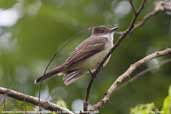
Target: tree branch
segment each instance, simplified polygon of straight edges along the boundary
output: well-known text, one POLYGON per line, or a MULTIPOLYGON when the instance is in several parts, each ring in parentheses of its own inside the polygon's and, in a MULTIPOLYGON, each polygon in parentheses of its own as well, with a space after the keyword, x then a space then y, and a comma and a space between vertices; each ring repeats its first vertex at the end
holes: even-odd
POLYGON ((135 16, 137 13, 137 12, 134 5, 132 0, 129 0, 129 2, 131 6, 134 13, 135 16))
MULTIPOLYGON (((142 20, 141 20, 137 22, 136 23, 137 19, 142 11, 146 2, 146 0, 142 0, 142 1, 138 9, 139 10, 136 10, 132 2, 132 0, 129 0, 130 3, 134 13, 134 17, 131 22, 127 29, 125 31, 121 32, 119 33, 121 33, 113 48, 110 51, 99 65, 96 70, 93 74, 90 74, 96 77, 98 73, 98 71, 99 73, 103 65, 109 56, 113 53, 116 48, 120 46, 121 42, 127 37, 129 33, 134 31, 136 29, 144 25, 145 23, 146 22, 151 18, 156 15, 160 12, 164 12, 167 11, 171 12, 171 1, 160 1, 156 2, 154 9, 150 12, 145 15, 142 20)), ((93 83, 95 78, 92 78, 89 83, 88 86, 88 90, 86 91, 89 91, 88 94, 90 94, 90 89, 91 89, 93 83)), ((85 94, 88 96, 87 99, 88 102, 88 99, 89 95, 85 94)), ((86 103, 85 103, 86 105, 88 104, 86 103)))
POLYGON ((39 101, 39 98, 27 95, 13 90, 1 87, 0 88, 0 94, 2 94, 15 99, 18 100, 25 102, 30 103, 34 105, 39 106, 50 111, 58 112, 59 113, 74 114, 74 113, 67 109, 59 106, 53 103, 49 102, 45 100, 40 99, 39 101))
MULTIPOLYGON (((146 15, 144 17, 142 20, 136 23, 138 17, 142 11, 144 7, 146 0, 142 0, 142 2, 140 6, 136 12, 136 10, 132 2, 132 0, 129 0, 132 7, 133 11, 135 15, 131 22, 129 26, 119 37, 114 46, 107 55, 104 59, 99 65, 95 72, 94 72, 90 75, 94 76, 92 77, 87 89, 87 91, 85 99, 86 103, 87 103, 89 96, 91 87, 95 78, 100 70, 107 59, 121 43, 128 35, 131 32, 137 28, 140 27, 148 20, 159 12, 163 11, 167 11, 171 12, 171 2, 160 1, 156 3, 154 10, 146 15)), ((130 75, 139 67, 148 61, 156 57, 162 56, 171 55, 171 49, 169 48, 164 50, 155 52, 155 53, 149 55, 138 61, 132 65, 130 66, 126 72, 119 76, 116 81, 114 81, 110 88, 109 88, 103 98, 99 101, 93 106, 93 110, 96 110, 102 107, 110 98, 113 92, 117 90, 120 86, 129 80, 129 79, 135 77, 130 75)), ((39 99, 39 98, 27 95, 13 90, 1 87, 0 88, 0 94, 3 94, 9 97, 25 102, 30 103, 34 105, 39 106, 45 109, 56 112, 61 113, 74 114, 74 113, 67 109, 59 106, 53 103, 49 102, 45 100, 39 99)), ((87 104, 83 104, 86 105, 85 110, 86 112, 87 110, 87 104)))
POLYGON ((91 87, 94 81, 95 76, 93 74, 91 70, 89 70, 89 74, 91 75, 91 78, 89 82, 88 86, 86 90, 86 94, 84 100, 83 108, 84 112, 88 111, 88 100, 90 93, 91 87))
POLYGON ((130 66, 127 70, 116 79, 107 91, 102 99, 95 104, 92 109, 93 110, 97 110, 101 108, 106 102, 107 104, 107 100, 108 102, 113 92, 115 92, 120 86, 124 84, 136 76, 131 74, 138 68, 147 62, 154 58, 156 58, 162 56, 166 56, 171 55, 171 48, 167 48, 169 49, 160 50, 162 51, 157 51, 143 58, 131 65, 130 66))
POLYGON ((127 36, 132 30, 134 28, 134 24, 135 24, 137 19, 144 7, 146 0, 142 0, 142 3, 141 3, 139 8, 131 22, 128 28, 122 33, 117 41, 113 47, 109 52, 104 58, 102 62, 100 63, 95 71, 96 72, 94 72, 91 74, 94 78, 91 79, 88 85, 87 93, 88 91, 87 95, 86 93, 87 98, 86 102, 84 104, 84 110, 87 110, 85 105, 87 105, 88 100, 90 92, 90 90, 94 81, 95 78, 102 68, 102 67, 105 62, 114 51, 120 44, 127 36))
POLYGON ((145 23, 146 22, 152 17, 156 15, 161 12, 166 12, 164 11, 168 12, 166 11, 171 12, 171 1, 159 1, 155 3, 155 6, 153 10, 145 15, 142 20, 136 23, 134 29, 132 31, 135 29, 137 29, 139 27, 143 26, 145 23))

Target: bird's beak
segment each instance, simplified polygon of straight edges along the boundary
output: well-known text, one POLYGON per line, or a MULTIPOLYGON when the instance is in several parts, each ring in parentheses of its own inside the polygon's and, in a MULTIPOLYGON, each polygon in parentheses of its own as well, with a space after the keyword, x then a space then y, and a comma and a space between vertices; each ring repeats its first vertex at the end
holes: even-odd
POLYGON ((119 28, 120 27, 115 26, 117 27, 114 27, 110 30, 113 32, 119 28))

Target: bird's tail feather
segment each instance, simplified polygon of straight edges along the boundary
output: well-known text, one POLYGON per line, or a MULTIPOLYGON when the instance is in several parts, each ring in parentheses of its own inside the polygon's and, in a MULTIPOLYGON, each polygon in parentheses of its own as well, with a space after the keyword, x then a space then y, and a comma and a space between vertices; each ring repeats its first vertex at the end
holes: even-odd
POLYGON ((81 77, 82 73, 78 70, 77 70, 75 71, 74 71, 70 73, 65 75, 63 79, 64 80, 64 84, 67 85, 69 85, 77 80, 81 77))
POLYGON ((61 66, 58 66, 54 69, 53 69, 50 71, 44 74, 37 79, 36 79, 34 83, 36 84, 42 82, 42 81, 52 77, 56 74, 62 72, 64 69, 63 65, 59 65, 61 66))

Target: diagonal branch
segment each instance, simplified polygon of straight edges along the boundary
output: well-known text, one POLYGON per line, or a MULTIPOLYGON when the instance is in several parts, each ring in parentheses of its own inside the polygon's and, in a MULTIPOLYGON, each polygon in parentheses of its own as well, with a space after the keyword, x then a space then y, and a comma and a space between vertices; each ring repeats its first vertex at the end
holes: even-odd
POLYGON ((39 101, 39 98, 31 96, 21 93, 20 92, 5 88, 1 87, 0 88, 0 94, 2 94, 15 99, 25 102, 30 103, 34 105, 39 106, 50 111, 58 112, 59 113, 74 114, 74 113, 67 109, 59 106, 53 103, 49 102, 45 100, 40 99, 39 101))
POLYGON ((91 74, 91 79, 86 90, 86 94, 84 100, 83 108, 84 112, 88 111, 88 100, 90 93, 91 87, 94 81, 94 77, 95 78, 91 70, 89 70, 90 76, 91 74))
POLYGON ((97 74, 101 69, 103 65, 107 59, 114 51, 121 43, 123 39, 124 40, 134 27, 134 25, 136 22, 136 21, 142 10, 146 1, 147 0, 143 0, 143 2, 141 4, 136 16, 133 18, 128 28, 129 29, 126 29, 116 42, 114 46, 110 51, 99 65, 96 70, 93 74, 95 77, 97 74))
POLYGON ((143 58, 131 65, 130 66, 127 70, 116 79, 107 91, 102 99, 95 104, 92 109, 93 110, 97 110, 101 108, 105 103, 107 103, 108 100, 109 102, 111 95, 112 97, 112 93, 116 91, 120 86, 126 83, 133 78, 136 78, 134 77, 136 76, 131 74, 138 68, 147 62, 153 59, 154 58, 160 57, 163 56, 168 56, 170 55, 171 57, 171 48, 167 48, 169 49, 160 50, 162 51, 157 51, 143 58))
POLYGON ((137 12, 134 5, 132 0, 129 0, 129 2, 131 6, 134 13, 135 16, 137 13, 137 12))
POLYGON ((137 29, 139 27, 143 26, 145 23, 146 22, 151 18, 161 12, 168 12, 166 11, 171 12, 171 1, 159 1, 157 2, 156 3, 154 9, 150 12, 145 15, 142 20, 136 23, 135 26, 132 31, 135 29, 137 29))
POLYGON ((160 11, 156 10, 158 11, 155 10, 152 10, 152 11, 148 13, 144 16, 142 20, 136 23, 135 26, 132 31, 138 28, 139 27, 143 26, 145 23, 146 22, 152 17, 158 14, 160 11))
MULTIPOLYGON (((116 48, 120 46, 121 42, 127 37, 129 33, 134 31, 136 29, 144 25, 145 23, 146 22, 154 16, 158 14, 160 12, 171 12, 171 1, 160 1, 156 2, 154 9, 150 12, 145 15, 142 20, 141 20, 137 22, 136 22, 138 17, 143 9, 145 4, 147 0, 142 0, 142 2, 140 6, 136 12, 136 10, 132 2, 132 0, 129 0, 132 8, 134 11, 135 9, 134 14, 135 14, 133 19, 132 20, 130 24, 126 30, 122 32, 120 32, 120 35, 114 46, 106 56, 103 61, 99 65, 94 73, 90 75, 96 77, 98 73, 98 71, 99 73, 103 65, 109 56, 113 53, 116 48)), ((90 91, 92 84, 95 78, 92 78, 89 83, 88 88, 89 90, 87 91, 90 91)), ((88 101, 88 97, 87 96, 87 101, 88 101)), ((86 95, 88 96, 90 95, 86 95)))
POLYGON ((101 70, 103 65, 105 62, 114 51, 121 43, 127 36, 132 30, 134 27, 135 22, 136 24, 137 19, 144 7, 146 0, 142 0, 142 3, 141 3, 139 8, 137 12, 136 13, 136 14, 132 20, 128 28, 122 33, 117 41, 113 47, 109 52, 104 58, 102 62, 100 63, 95 71, 96 72, 94 72, 91 74, 94 78, 91 78, 90 83, 89 81, 87 92, 89 92, 87 95, 86 93, 86 98, 87 98, 84 104, 84 110, 87 110, 85 105, 87 105, 88 99, 89 98, 90 90, 92 86, 94 80, 97 75, 100 71, 101 70))

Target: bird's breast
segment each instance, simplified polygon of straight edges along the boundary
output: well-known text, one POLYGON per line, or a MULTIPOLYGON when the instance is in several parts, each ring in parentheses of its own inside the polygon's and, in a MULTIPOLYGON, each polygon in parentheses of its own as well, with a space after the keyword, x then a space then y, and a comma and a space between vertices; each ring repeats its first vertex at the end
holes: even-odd
MULTIPOLYGON (((104 57, 108 54, 110 50, 113 46, 113 42, 112 41, 108 41, 105 46, 105 49, 102 51, 88 58, 79 65, 79 67, 83 67, 82 68, 87 70, 88 69, 93 69, 97 68, 98 65, 103 61, 104 57)), ((104 65, 106 65, 108 63, 110 56, 107 61, 106 61, 104 65)))

